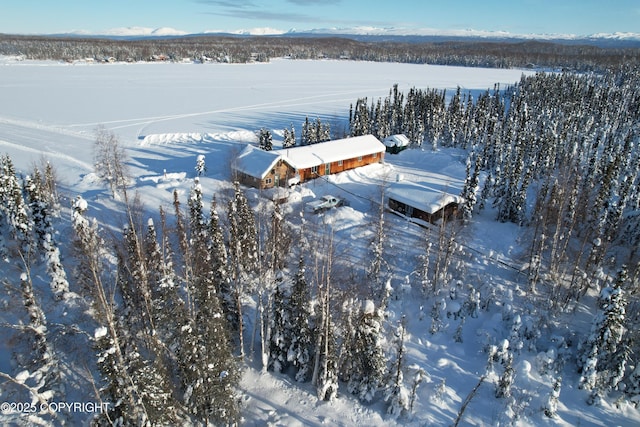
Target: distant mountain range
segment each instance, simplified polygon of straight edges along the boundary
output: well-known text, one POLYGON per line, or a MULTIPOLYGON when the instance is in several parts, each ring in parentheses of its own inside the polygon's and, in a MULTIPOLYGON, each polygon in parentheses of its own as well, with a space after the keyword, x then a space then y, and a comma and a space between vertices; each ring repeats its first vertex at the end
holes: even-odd
POLYGON ((415 43, 445 41, 464 41, 477 40, 498 42, 503 41, 533 40, 569 44, 587 44, 605 47, 640 47, 640 33, 621 32, 613 33, 601 33, 589 35, 555 34, 517 34, 501 31, 487 31, 470 29, 460 30, 414 29, 366 27, 334 28, 327 28, 304 30, 292 29, 285 31, 269 28, 260 28, 232 31, 204 31, 200 33, 189 33, 171 28, 165 27, 155 29, 143 27, 127 27, 111 29, 99 34, 80 31, 61 34, 52 34, 52 36, 123 38, 127 39, 150 38, 163 38, 203 36, 257 36, 280 37, 344 37, 362 41, 389 41, 415 43))

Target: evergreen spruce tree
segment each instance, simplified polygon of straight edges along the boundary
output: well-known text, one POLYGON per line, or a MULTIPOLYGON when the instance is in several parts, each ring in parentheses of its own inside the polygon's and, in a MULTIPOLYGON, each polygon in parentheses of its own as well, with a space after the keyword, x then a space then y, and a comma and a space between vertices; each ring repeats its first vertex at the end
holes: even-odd
POLYGON ((197 156, 195 170, 198 177, 199 177, 206 174, 207 170, 207 168, 205 160, 205 155, 201 154, 197 156))
POLYGON ((230 325, 235 325, 238 321, 238 313, 234 301, 228 269, 228 254, 217 208, 217 203, 215 197, 212 200, 210 210, 208 231, 209 237, 209 244, 208 249, 210 262, 212 263, 211 268, 214 283, 225 317, 230 325))
POLYGON ((276 288, 272 300, 272 314, 270 318, 271 323, 270 328, 270 335, 268 368, 276 372, 282 372, 288 365, 288 350, 291 344, 290 342, 291 336, 288 332, 291 328, 289 316, 289 312, 286 307, 287 301, 287 297, 279 285, 276 288))
MULTIPOLYGON (((119 265, 118 286, 122 294, 122 306, 116 308, 114 313, 116 317, 118 340, 125 362, 127 373, 132 382, 131 386, 132 392, 135 397, 135 404, 141 411, 137 418, 137 422, 143 425, 155 425, 176 422, 176 404, 173 399, 168 370, 164 363, 166 359, 159 353, 162 347, 148 329, 152 318, 148 313, 144 313, 140 306, 142 301, 133 289, 136 282, 134 278, 136 274, 127 274, 124 266, 132 260, 120 259, 119 265)), ((122 413, 125 418, 129 415, 122 413)))
POLYGON ((562 377, 558 376, 555 380, 553 385, 552 390, 543 408, 544 415, 550 418, 554 418, 557 416, 557 412, 558 402, 561 390, 562 381, 562 377))
POLYGON ((308 380, 311 373, 311 359, 313 347, 313 337, 310 322, 312 317, 311 308, 311 299, 308 285, 305 276, 305 266, 303 256, 300 256, 298 267, 294 280, 288 305, 290 322, 289 339, 290 345, 287 352, 287 360, 296 369, 296 373, 295 377, 297 381, 304 381, 308 380))
POLYGON ((606 287, 601 291, 599 299, 599 308, 592 325, 591 332, 583 345, 578 358, 578 367, 581 373, 580 388, 593 391, 591 402, 608 392, 620 382, 620 371, 624 371, 627 359, 625 349, 621 347, 623 343, 623 336, 625 329, 626 299, 622 285, 627 281, 626 268, 621 268, 613 287, 606 287))
POLYGON ((258 135, 259 143, 259 148, 266 151, 271 151, 273 148, 273 138, 270 130, 269 130, 265 128, 261 128, 258 135))
POLYGON ((308 145, 312 143, 311 126, 308 117, 305 117, 305 120, 302 126, 302 129, 300 139, 300 145, 305 146, 303 145, 308 145))
POLYGON ((293 126, 293 124, 291 124, 291 128, 290 130, 285 128, 283 132, 283 149, 290 148, 296 145, 296 141, 295 130, 293 126))
POLYGON ((10 232, 10 237, 18 242, 20 251, 25 254, 30 254, 33 249, 33 223, 29 212, 29 208, 23 196, 23 191, 22 186, 16 174, 13 162, 7 154, 0 157, 0 211, 5 220, 10 232))
POLYGON ((513 366, 513 354, 509 348, 503 358, 502 364, 504 369, 502 374, 499 379, 496 389, 495 396, 498 398, 506 398, 510 397, 512 393, 511 389, 514 381, 514 376, 515 372, 513 366))
MULTIPOLYGON (((181 273, 181 278, 184 283, 189 283, 190 280, 192 267, 191 252, 189 248, 189 238, 187 232, 188 227, 185 220, 178 194, 177 189, 174 189, 173 196, 173 201, 175 221, 175 231, 178 242, 180 267, 181 273)), ((190 309, 189 303, 187 309, 190 309)))
POLYGON ((462 209, 464 219, 468 220, 472 217, 474 208, 477 201, 477 192, 479 188, 479 177, 481 164, 481 160, 478 154, 472 149, 466 164, 466 177, 461 194, 461 196, 464 200, 462 209), (471 170, 471 164, 474 163, 473 170, 471 170))
POLYGON ((348 384, 348 390, 364 401, 369 402, 374 398, 384 378, 386 367, 386 362, 382 346, 382 315, 375 307, 373 301, 367 300, 359 311, 358 322, 355 326, 354 336, 350 353, 354 357, 351 361, 351 367, 348 384))
POLYGON ((159 241, 153 219, 148 220, 146 233, 144 237, 144 247, 146 267, 149 273, 149 285, 151 296, 151 318, 154 329, 153 334, 163 345, 159 353, 164 357, 166 366, 174 366, 177 349, 179 345, 179 328, 185 324, 185 305, 178 292, 179 280, 174 270, 172 250, 166 228, 164 212, 161 208, 160 214, 162 219, 162 234, 161 241, 159 241))
POLYGON ((112 299, 107 296, 104 282, 108 279, 105 259, 107 254, 105 243, 99 234, 97 222, 84 217, 89 205, 82 197, 78 196, 73 202, 72 223, 75 234, 73 246, 76 263, 75 275, 77 282, 84 285, 80 292, 88 296, 92 302, 94 316, 99 326, 95 331, 93 343, 97 359, 97 365, 101 375, 101 387, 99 391, 102 401, 109 403, 108 411, 99 414, 95 422, 100 425, 124 424, 146 424, 149 419, 145 408, 140 402, 135 383, 130 375, 128 361, 123 352, 121 322, 115 311, 112 299))
POLYGON ((188 413, 200 422, 207 424, 228 425, 237 423, 239 412, 235 391, 239 377, 238 369, 232 350, 227 318, 223 310, 218 292, 216 264, 212 257, 211 222, 206 220, 203 210, 202 187, 196 179, 189 198, 189 229, 188 258, 192 260, 191 275, 187 283, 191 300, 191 305, 184 323, 180 327, 178 356, 180 375, 184 392, 182 398, 188 413))
POLYGON ((35 245, 39 250, 43 250, 45 237, 51 228, 51 219, 47 204, 42 193, 40 172, 35 168, 33 175, 27 175, 23 180, 23 193, 25 198, 25 202, 29 210, 33 230, 35 245))
POLYGON ((369 111, 367 98, 361 98, 357 100, 352 119, 350 122, 350 136, 358 136, 367 135, 372 133, 372 122, 369 111))
POLYGON ((47 272, 51 278, 50 286, 57 298, 63 298, 64 294, 69 291, 69 285, 64 267, 60 259, 60 252, 55 237, 55 232, 53 224, 54 208, 51 203, 53 199, 51 195, 46 195, 45 181, 39 170, 35 168, 32 176, 25 177, 23 184, 26 197, 26 202, 29 208, 31 215, 35 240, 35 244, 42 253, 47 267, 47 272))
POLYGON ((400 321, 395 333, 396 358, 392 363, 389 372, 389 378, 384 399, 387 404, 387 413, 393 417, 397 418, 407 412, 410 406, 410 399, 408 391, 404 384, 403 372, 405 363, 406 351, 405 343, 406 333, 405 320, 403 315, 403 319, 400 321))
POLYGON ((239 348, 241 359, 244 355, 242 304, 242 298, 255 278, 253 274, 257 271, 258 255, 257 227, 254 213, 249 204, 238 182, 234 182, 234 195, 228 204, 227 216, 229 221, 229 260, 233 299, 236 310, 238 323, 233 325, 233 329, 238 331, 239 348))
MULTIPOLYGON (((28 374, 27 378, 22 378, 22 384, 29 388, 30 396, 24 400, 36 403, 39 408, 52 401, 64 400, 65 396, 64 389, 64 377, 60 365, 59 359, 52 345, 48 324, 45 314, 34 292, 31 274, 31 268, 27 259, 23 259, 23 270, 20 276, 20 288, 22 296, 22 301, 28 317, 24 333, 30 344, 30 351, 20 359, 20 368, 23 374, 28 374)), ((55 413, 50 415, 54 417, 55 413)))

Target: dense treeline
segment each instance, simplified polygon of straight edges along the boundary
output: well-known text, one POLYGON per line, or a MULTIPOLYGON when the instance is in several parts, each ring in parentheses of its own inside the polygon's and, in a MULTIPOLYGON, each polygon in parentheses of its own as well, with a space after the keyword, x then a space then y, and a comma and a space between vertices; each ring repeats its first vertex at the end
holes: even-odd
MULTIPOLYGON (((515 86, 502 90, 497 87, 481 94, 475 99, 459 89, 449 97, 445 91, 413 88, 405 95, 394 86, 387 97, 370 103, 364 98, 357 100, 350 113, 350 134, 356 136, 370 133, 381 139, 397 133, 405 133, 415 147, 428 143, 434 150, 440 147, 458 147, 469 151, 467 184, 463 192, 468 204, 467 212, 470 216, 477 202, 480 208, 491 202, 497 209, 497 219, 542 228, 537 232, 548 238, 553 235, 566 240, 576 234, 586 239, 587 246, 594 245, 592 258, 582 254, 578 257, 594 274, 612 254, 624 264, 635 265, 639 261, 636 247, 640 241, 639 194, 640 76, 636 68, 623 71, 590 75, 540 73, 523 78, 515 86), (478 180, 480 172, 488 176, 480 190, 478 180), (532 209, 531 197, 539 199, 532 209), (550 214, 557 223, 551 223, 550 214), (560 213, 566 217, 556 218, 560 213)), ((553 271, 568 254, 554 252, 553 271)))
POLYGON ((474 98, 459 89, 449 97, 445 91, 412 88, 406 95, 393 88, 387 97, 368 104, 367 98, 359 99, 350 111, 351 135, 371 133, 382 139, 396 133, 405 133, 414 146, 457 147, 468 151, 467 175, 462 192, 465 218, 469 220, 480 210, 492 204, 498 221, 513 222, 523 226, 529 242, 522 259, 528 273, 528 290, 534 300, 540 294, 547 303, 545 309, 555 313, 573 309, 589 290, 600 292, 599 306, 591 335, 578 355, 578 370, 583 373, 580 386, 592 392, 591 402, 595 402, 628 380, 637 391, 637 372, 631 372, 626 366, 637 366, 640 342, 637 338, 640 265, 640 73, 637 68, 601 74, 543 73, 523 77, 515 86, 502 90, 497 87, 474 98))
POLYGON ((0 54, 21 55, 29 59, 66 60, 70 61, 91 58, 98 60, 113 58, 118 61, 143 61, 161 58, 176 60, 187 58, 194 60, 210 59, 214 61, 242 63, 253 61, 262 61, 285 56, 295 59, 313 59, 322 58, 411 63, 420 63, 503 68, 535 66, 579 70, 600 70, 628 64, 637 64, 640 60, 640 48, 605 48, 588 45, 574 45, 534 41, 508 41, 500 42, 478 41, 451 41, 418 43, 382 41, 369 42, 337 37, 282 37, 272 36, 250 37, 212 36, 189 36, 160 39, 137 39, 133 40, 65 37, 27 36, 0 35, 0 54))

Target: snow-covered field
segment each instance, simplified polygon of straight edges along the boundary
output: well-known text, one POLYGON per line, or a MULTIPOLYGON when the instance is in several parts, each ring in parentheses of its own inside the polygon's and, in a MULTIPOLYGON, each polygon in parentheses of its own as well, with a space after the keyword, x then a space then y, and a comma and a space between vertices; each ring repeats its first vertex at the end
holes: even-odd
MULTIPOLYGON (((272 130, 278 145, 283 129, 295 125, 297 132, 306 116, 330 123, 333 129, 345 128, 350 104, 362 97, 385 97, 394 83, 404 92, 411 87, 461 89, 477 93, 500 83, 501 87, 516 82, 524 71, 361 62, 276 60, 265 64, 75 64, 21 61, 0 57, 0 153, 9 153, 18 170, 26 171, 44 155, 57 167, 68 209, 69 199, 81 194, 90 204, 89 214, 108 226, 118 227, 117 205, 93 174, 93 146, 96 127, 101 126, 113 131, 127 149, 137 190, 150 212, 171 204, 173 190, 177 188, 183 199, 193 184, 197 156, 205 154, 208 172, 201 180, 206 198, 230 188, 229 160, 247 143, 256 142, 255 131, 264 127, 272 130)), ((262 373, 252 366, 245 370, 242 382, 244 425, 329 426, 452 425, 466 397, 485 373, 487 361, 486 347, 509 337, 511 322, 502 321, 518 303, 524 278, 518 274, 521 230, 511 224, 497 224, 490 209, 478 217, 464 232, 464 241, 469 248, 461 261, 468 263, 471 282, 456 285, 466 294, 469 285, 483 292, 496 292, 495 300, 476 318, 467 318, 460 343, 452 338, 461 321, 443 314, 443 325, 439 333, 430 334, 432 300, 427 305, 409 285, 416 280, 414 268, 424 230, 391 214, 386 218, 391 245, 389 259, 394 265, 393 292, 387 325, 390 331, 403 314, 407 316, 408 352, 406 379, 417 365, 429 375, 420 386, 413 414, 395 421, 386 416, 382 401, 366 406, 343 390, 334 402, 318 402, 311 384, 298 384, 285 374, 262 373)), ((453 193, 460 192, 464 178, 466 154, 456 150, 431 151, 427 148, 386 157, 386 162, 306 184, 293 190, 288 211, 293 212, 313 195, 331 194, 349 199, 350 205, 307 219, 312 226, 330 223, 335 231, 337 248, 355 268, 364 268, 362 242, 370 231, 364 226, 374 218, 373 203, 381 184, 402 177, 453 193)), ((488 376, 467 408, 460 425, 545 425, 584 426, 639 425, 640 415, 636 409, 586 405, 587 392, 579 390, 574 365, 566 364, 557 418, 550 420, 540 411, 551 390, 553 380, 538 369, 546 355, 554 359, 563 347, 550 339, 540 341, 537 349, 524 349, 515 361, 514 406, 494 397, 495 376, 488 376)), ((562 335, 580 337, 584 331, 565 324, 562 335)), ((249 200, 259 204, 259 193, 248 189, 249 200)), ((0 264, 0 275, 8 276, 10 267, 0 264)), ((2 357, 0 370, 8 372, 7 357, 2 357)), ((545 331, 550 338, 554 331, 545 331)))

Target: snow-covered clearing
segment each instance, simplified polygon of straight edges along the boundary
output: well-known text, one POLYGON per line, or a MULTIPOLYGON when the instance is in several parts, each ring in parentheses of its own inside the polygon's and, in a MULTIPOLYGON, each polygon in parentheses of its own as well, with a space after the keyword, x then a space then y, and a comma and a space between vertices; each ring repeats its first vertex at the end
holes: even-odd
MULTIPOLYGON (((300 127, 306 116, 319 117, 336 129, 345 128, 350 104, 360 97, 385 97, 396 82, 401 90, 418 87, 462 89, 476 94, 499 83, 502 87, 516 82, 524 71, 361 62, 276 60, 266 64, 73 64, 22 61, 0 58, 0 153, 9 153, 19 171, 26 171, 43 156, 56 166, 65 197, 72 198, 79 194, 89 202, 89 212, 107 227, 121 227, 118 205, 93 173, 94 130, 101 125, 117 134, 129 153, 135 188, 153 216, 159 206, 170 206, 174 188, 184 200, 193 184, 197 156, 205 154, 207 173, 200 179, 207 199, 230 190, 230 161, 246 144, 257 142, 255 131, 263 127, 273 130, 276 145, 281 143, 282 128, 300 127)), ((416 282, 415 259, 421 252, 425 230, 390 213, 386 218, 390 247, 389 262, 394 266, 393 291, 387 323, 390 332, 404 314, 407 318, 408 342, 407 379, 416 365, 425 370, 428 378, 420 385, 413 415, 396 421, 388 417, 381 399, 367 407, 342 389, 334 402, 319 402, 310 383, 298 384, 285 374, 262 373, 251 361, 241 380, 244 425, 338 426, 452 425, 465 399, 485 372, 487 363, 486 348, 509 336, 510 315, 515 311, 535 321, 535 308, 518 306, 523 278, 518 274, 521 230, 512 224, 498 224, 492 210, 485 211, 465 230, 461 239, 468 248, 460 260, 469 264, 474 283, 446 284, 466 295, 470 285, 497 297, 475 318, 467 317, 460 343, 452 339, 460 323, 454 314, 462 301, 446 298, 448 306, 441 307, 442 325, 438 333, 430 334, 432 299, 428 305, 409 284, 416 282)), ((371 238, 381 186, 401 178, 417 182, 458 195, 464 181, 466 153, 455 150, 432 151, 428 148, 387 155, 384 164, 373 165, 295 187, 284 210, 294 217, 304 202, 328 194, 348 199, 350 205, 305 218, 307 228, 332 227, 340 261, 361 272, 366 266, 366 242, 371 238)), ((586 405, 587 392, 579 390, 574 366, 566 365, 557 419, 548 419, 540 412, 553 384, 551 377, 540 373, 541 354, 555 357, 564 347, 550 340, 536 349, 524 349, 515 362, 514 396, 519 414, 509 413, 505 399, 495 399, 495 374, 487 376, 465 412, 461 425, 638 425, 640 417, 636 409, 586 405)), ((80 401, 95 399, 89 388, 68 392, 80 401)), ((246 190, 254 206, 266 203, 257 190, 246 190)), ((0 371, 11 372, 8 353, 0 358, 0 371)), ((558 322, 564 336, 584 333, 558 322)), ((89 357, 90 349, 78 349, 78 363, 89 357)), ((79 378, 85 375, 83 365, 71 368, 79 378)), ((10 277, 10 266, 1 265, 2 276, 10 277)), ((1 349, 10 353, 12 344, 3 341, 1 349)))

